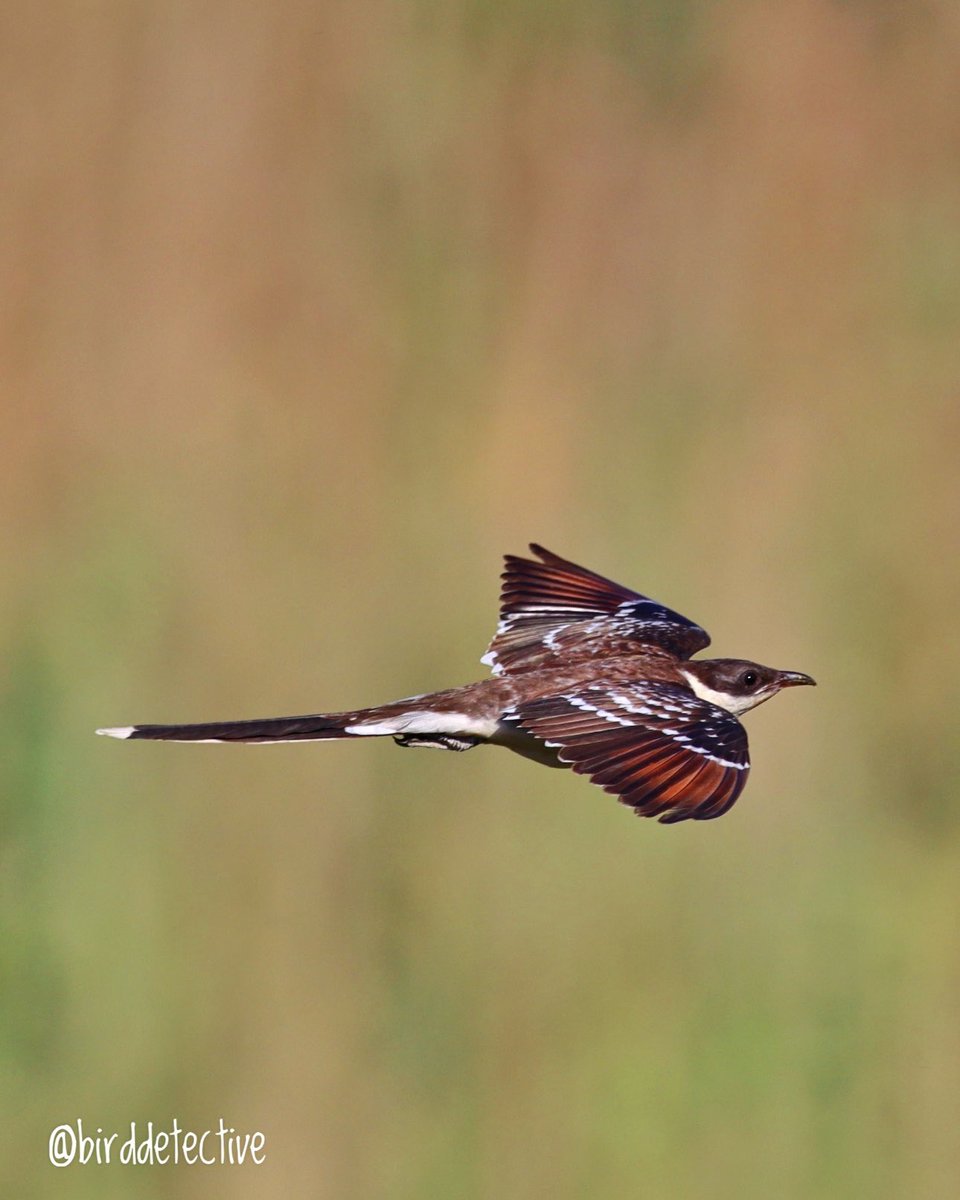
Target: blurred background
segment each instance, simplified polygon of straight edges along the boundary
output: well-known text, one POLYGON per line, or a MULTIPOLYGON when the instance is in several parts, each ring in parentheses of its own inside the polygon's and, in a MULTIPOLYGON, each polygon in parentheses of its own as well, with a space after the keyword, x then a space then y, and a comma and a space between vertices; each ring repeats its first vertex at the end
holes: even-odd
POLYGON ((12 6, 0 14, 0 526, 4 548, 0 601, 1 1189, 5 1196, 428 1198, 939 1198, 957 1193, 960 1169, 960 830, 957 716, 960 470, 960 15, 950 3, 705 0, 194 2, 12 6), (707 624, 717 652, 810 672, 821 683, 748 716, 755 765, 747 793, 723 821, 670 828, 639 820, 583 781, 499 752, 400 755, 391 743, 259 748, 114 743, 91 736, 96 725, 261 716, 357 706, 472 680, 495 621, 500 557, 536 539, 707 624), (267 1163, 259 1168, 51 1168, 45 1150, 54 1125, 215 1127, 218 1119, 266 1133, 267 1163))

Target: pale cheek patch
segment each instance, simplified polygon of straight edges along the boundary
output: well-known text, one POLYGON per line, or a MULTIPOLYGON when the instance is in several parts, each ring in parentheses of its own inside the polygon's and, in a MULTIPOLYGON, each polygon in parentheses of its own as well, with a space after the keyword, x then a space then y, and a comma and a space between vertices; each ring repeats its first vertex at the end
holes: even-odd
POLYGON ((739 715, 751 709, 768 697, 764 694, 745 696, 732 696, 728 694, 716 691, 706 685, 695 675, 680 668, 681 672, 687 680, 690 687, 697 697, 705 701, 713 704, 735 715, 739 715))

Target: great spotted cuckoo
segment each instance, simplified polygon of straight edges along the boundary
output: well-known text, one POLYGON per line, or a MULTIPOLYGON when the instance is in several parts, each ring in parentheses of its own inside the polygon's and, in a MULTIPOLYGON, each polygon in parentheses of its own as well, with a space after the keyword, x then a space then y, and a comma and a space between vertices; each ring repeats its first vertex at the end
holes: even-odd
POLYGON ((201 724, 141 725, 97 730, 114 738, 204 742, 276 743, 390 736, 401 746, 463 751, 483 744, 500 745, 546 765, 572 768, 641 814, 668 823, 716 818, 732 807, 745 785, 750 765, 747 735, 738 717, 786 687, 815 683, 811 676, 736 659, 691 659, 711 643, 708 634, 697 624, 654 601, 533 544, 535 560, 506 555, 499 626, 483 660, 495 677, 461 687, 410 697, 388 704, 345 712, 201 724))

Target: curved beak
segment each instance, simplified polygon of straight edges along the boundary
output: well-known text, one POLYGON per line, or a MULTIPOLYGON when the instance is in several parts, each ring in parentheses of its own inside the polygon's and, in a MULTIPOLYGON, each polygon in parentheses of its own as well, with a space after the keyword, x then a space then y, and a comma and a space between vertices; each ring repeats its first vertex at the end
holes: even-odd
POLYGON ((810 676, 804 673, 788 671, 783 671, 779 673, 778 683, 781 688, 794 686, 805 685, 816 686, 816 681, 810 676))

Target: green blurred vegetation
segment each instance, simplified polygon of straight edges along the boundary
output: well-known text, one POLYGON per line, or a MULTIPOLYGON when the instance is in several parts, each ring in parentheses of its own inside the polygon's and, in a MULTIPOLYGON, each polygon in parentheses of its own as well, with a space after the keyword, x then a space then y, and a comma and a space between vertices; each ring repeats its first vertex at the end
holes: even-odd
POLYGON ((105 3, 7 8, 2 16, 0 529, 3 537, 0 906, 1 1194, 13 1196, 264 1196, 697 1200, 950 1197, 960 1177, 960 829, 957 715, 960 479, 960 22, 949 4, 545 2, 105 3), (97 724, 248 716, 347 707, 470 680, 494 623, 499 556, 536 538, 707 623, 718 651, 812 672, 821 685, 749 716, 755 771, 743 799, 723 821, 669 829, 638 821, 583 781, 499 753, 399 755, 392 745, 250 748, 119 745, 91 737, 97 724), (262 1169, 51 1168, 45 1142, 55 1124, 217 1123, 267 1134, 262 1169))

